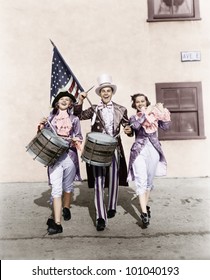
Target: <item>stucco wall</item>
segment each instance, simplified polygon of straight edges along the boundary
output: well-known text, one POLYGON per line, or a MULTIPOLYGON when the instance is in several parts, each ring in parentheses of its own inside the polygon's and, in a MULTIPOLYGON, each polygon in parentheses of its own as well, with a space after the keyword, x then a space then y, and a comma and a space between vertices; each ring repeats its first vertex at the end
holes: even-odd
MULTIPOLYGON (((166 82, 185 82, 202 81, 205 128, 206 140, 174 141, 163 141, 162 143, 168 162, 168 177, 210 176, 210 154, 209 150, 210 142, 210 129, 208 125, 210 118, 210 112, 208 108, 210 101, 210 86, 209 82, 210 64, 210 38, 208 29, 210 25, 210 20, 208 12, 210 6, 209 1, 200 0, 201 21, 147 23, 147 1, 131 0, 59 0, 28 0, 6 1, 0 0, 0 32, 1 36, 0 51, 0 72, 1 118, 0 123, 1 135, 0 182, 42 181, 47 179, 46 170, 38 161, 33 161, 31 156, 25 151, 25 147, 36 134, 36 126, 43 115, 48 115, 50 111, 49 101, 52 49, 49 39, 52 39, 84 88, 87 89, 96 84, 96 77, 103 73, 110 73, 118 89, 113 100, 127 107, 130 115, 134 113, 130 105, 130 95, 140 91, 148 95, 151 101, 155 103, 155 83, 166 82), (194 51, 201 51, 201 62, 180 62, 180 51, 194 51)), ((125 151, 127 158, 133 140, 122 134, 125 151)), ((88 95, 93 104, 99 100, 93 89, 88 95)), ((85 135, 89 127, 89 121, 84 121, 81 126, 85 135)), ((83 178, 87 176, 82 162, 81 171, 83 178)), ((90 105, 86 101, 85 108, 90 105)))

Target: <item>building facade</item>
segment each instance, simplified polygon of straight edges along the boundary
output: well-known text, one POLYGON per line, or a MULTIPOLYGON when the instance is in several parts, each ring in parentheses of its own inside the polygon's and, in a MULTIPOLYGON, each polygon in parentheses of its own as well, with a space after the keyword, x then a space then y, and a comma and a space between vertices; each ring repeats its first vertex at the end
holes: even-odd
MULTIPOLYGON (((210 176, 210 128, 208 124, 210 120, 210 112, 208 108, 210 101, 210 36, 208 31, 210 24, 209 12, 210 4, 207 0, 96 0, 61 0, 31 1, 33 0, 6 1, 0 0, 1 8, 0 14, 1 48, 1 79, 0 88, 2 104, 1 108, 2 116, 0 123, 1 133, 1 165, 0 182, 12 182, 43 181, 47 180, 46 168, 27 153, 25 147, 36 134, 37 124, 42 117, 48 115, 50 111, 49 99, 52 56, 52 46, 49 39, 53 41, 85 90, 97 84, 97 77, 103 73, 109 73, 117 87, 117 91, 113 100, 127 107, 129 115, 135 113, 131 106, 130 95, 139 92, 146 94, 152 103, 160 101, 171 111, 172 121, 171 129, 165 133, 158 133, 168 162, 168 177, 197 177, 210 176)), ((121 133, 127 159, 133 140, 121 133)), ((93 88, 88 95, 92 103, 98 103, 99 99, 93 88)), ((84 138, 91 124, 87 121, 83 121, 82 126, 84 138)), ((82 178, 86 179, 85 164, 81 162, 82 178)), ((89 102, 85 101, 84 107, 89 107, 89 102)))

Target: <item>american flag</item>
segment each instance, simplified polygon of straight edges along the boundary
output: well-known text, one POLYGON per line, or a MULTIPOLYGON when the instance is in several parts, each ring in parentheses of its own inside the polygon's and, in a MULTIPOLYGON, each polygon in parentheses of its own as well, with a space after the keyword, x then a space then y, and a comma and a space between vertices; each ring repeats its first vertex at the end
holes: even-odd
POLYGON ((51 40, 52 45, 54 46, 53 51, 51 78, 50 104, 51 102, 51 105, 53 101, 59 92, 67 91, 73 95, 74 95, 76 99, 81 91, 84 91, 82 87, 75 76, 72 71, 66 63, 57 48, 51 40))

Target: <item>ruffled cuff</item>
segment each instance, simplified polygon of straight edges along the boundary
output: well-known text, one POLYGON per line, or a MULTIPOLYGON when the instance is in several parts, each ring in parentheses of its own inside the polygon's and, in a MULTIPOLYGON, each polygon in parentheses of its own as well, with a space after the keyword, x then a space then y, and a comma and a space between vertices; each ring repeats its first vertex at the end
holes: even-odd
POLYGON ((158 119, 161 121, 165 121, 164 122, 172 120, 170 118, 170 113, 168 109, 166 108, 164 108, 164 112, 161 114, 160 114, 158 119))
POLYGON ((157 119, 161 121, 170 121, 170 113, 168 109, 166 108, 163 109, 163 111, 160 111, 158 108, 154 107, 153 112, 152 112, 157 119))

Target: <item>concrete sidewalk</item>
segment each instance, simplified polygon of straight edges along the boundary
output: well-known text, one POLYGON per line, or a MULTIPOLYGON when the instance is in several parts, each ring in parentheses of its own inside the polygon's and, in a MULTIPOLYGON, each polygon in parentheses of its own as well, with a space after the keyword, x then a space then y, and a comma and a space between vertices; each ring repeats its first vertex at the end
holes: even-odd
POLYGON ((95 212, 93 202, 93 189, 88 189, 86 181, 76 184, 74 199, 71 210, 72 214, 72 220, 62 222, 64 233, 51 236, 47 235, 46 221, 51 212, 50 204, 48 202, 50 195, 50 191, 46 182, 38 183, 0 183, 0 203, 1 207, 0 222, 0 259, 5 260, 20 259, 24 260, 39 259, 43 260, 48 259, 72 259, 79 260, 106 259, 110 260, 125 259, 135 260, 139 259, 150 260, 156 259, 175 260, 199 260, 210 259, 210 178, 162 178, 155 180, 156 189, 152 192, 150 205, 152 209, 151 225, 146 229, 142 229, 139 214, 138 199, 131 200, 134 195, 134 186, 120 188, 119 198, 116 217, 110 220, 104 232, 97 232, 94 225, 95 219, 95 212))

